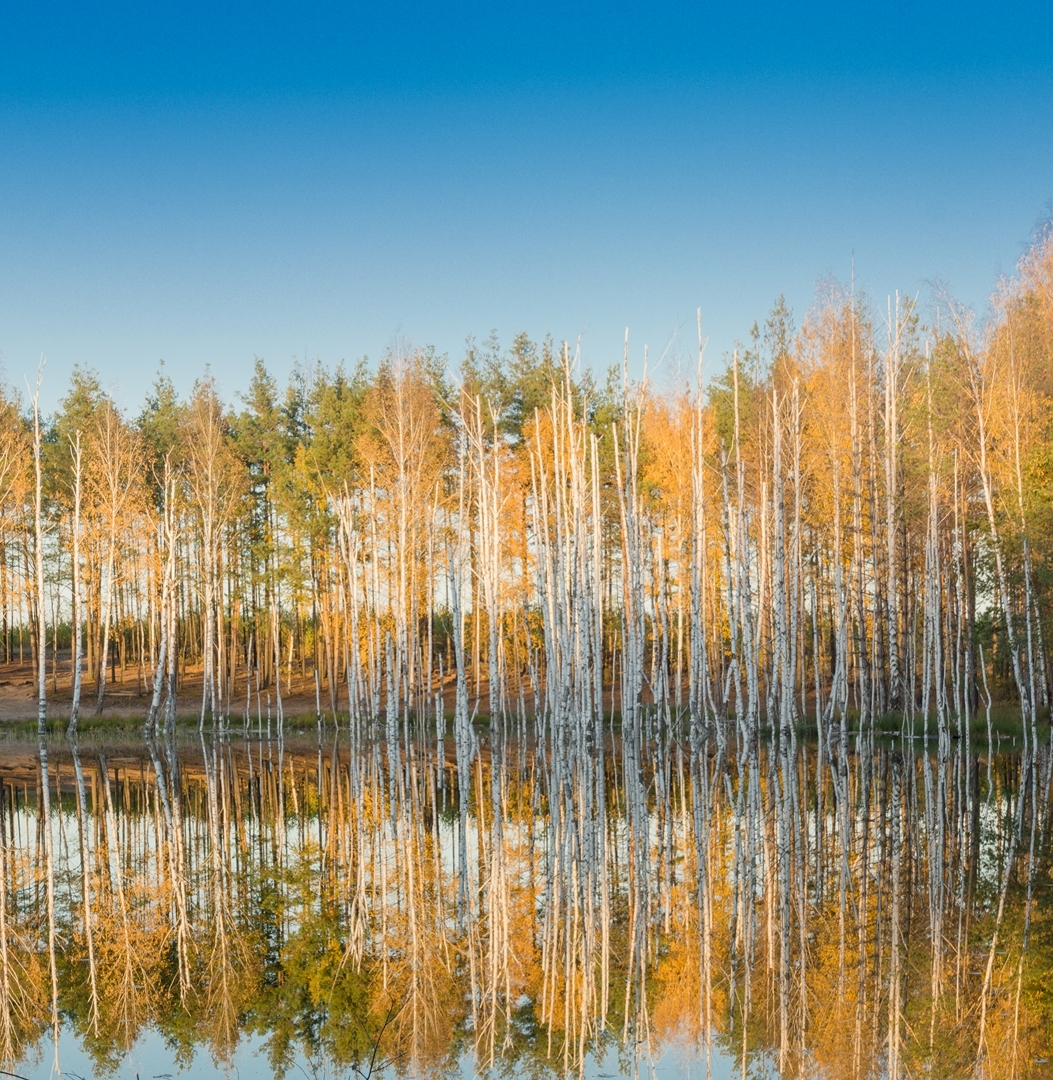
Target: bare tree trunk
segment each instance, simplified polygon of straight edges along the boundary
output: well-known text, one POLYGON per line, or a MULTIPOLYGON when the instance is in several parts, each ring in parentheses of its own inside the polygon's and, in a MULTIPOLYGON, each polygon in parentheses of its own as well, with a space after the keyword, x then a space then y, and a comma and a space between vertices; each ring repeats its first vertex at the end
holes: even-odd
POLYGON ((153 735, 161 700, 161 694, 171 649, 174 653, 175 645, 172 635, 172 624, 171 613, 174 607, 174 598, 176 563, 176 541, 174 516, 175 484, 171 477, 170 462, 166 457, 165 466, 165 482, 160 533, 164 558, 160 595, 160 640, 153 680, 151 701, 143 731, 148 738, 153 735))
POLYGON ((43 370, 43 361, 38 369, 36 388, 33 398, 33 456, 35 481, 34 496, 34 545, 35 601, 37 652, 37 705, 38 735, 42 740, 46 734, 47 704, 46 666, 46 631, 45 584, 43 542, 41 437, 39 407, 39 393, 43 370))
POLYGON ((74 512, 72 526, 72 593, 71 612, 72 634, 71 677, 72 685, 72 699, 68 735, 75 736, 78 722, 82 683, 82 630, 80 549, 82 468, 81 436, 79 430, 71 443, 74 465, 74 512))
POLYGON ((110 629, 115 559, 116 531, 112 529, 108 543, 104 584, 100 580, 100 588, 102 592, 101 617, 101 646, 98 660, 97 693, 95 714, 99 716, 103 712, 107 679, 107 667, 110 644, 110 629))

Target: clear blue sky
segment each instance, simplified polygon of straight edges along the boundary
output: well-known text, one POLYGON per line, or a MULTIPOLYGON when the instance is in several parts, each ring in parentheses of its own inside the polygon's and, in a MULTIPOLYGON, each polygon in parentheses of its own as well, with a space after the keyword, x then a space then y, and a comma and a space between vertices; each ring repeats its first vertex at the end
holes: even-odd
POLYGON ((934 279, 982 313, 999 276, 1012 269, 1053 197, 1053 5, 758 5, 464 4, 187 3, 0 5, 0 356, 6 381, 17 384, 47 355, 45 401, 53 405, 76 361, 93 366, 126 406, 137 408, 161 358, 184 391, 209 364, 228 396, 245 386, 255 354, 284 376, 295 354, 334 362, 378 355, 398 334, 461 358, 466 335, 582 337, 585 360, 598 368, 619 359, 626 325, 637 364, 645 342, 659 354, 680 324, 665 370, 693 351, 695 307, 701 307, 713 366, 783 292, 800 321, 821 279, 855 280, 881 303, 891 290, 926 293, 934 279))

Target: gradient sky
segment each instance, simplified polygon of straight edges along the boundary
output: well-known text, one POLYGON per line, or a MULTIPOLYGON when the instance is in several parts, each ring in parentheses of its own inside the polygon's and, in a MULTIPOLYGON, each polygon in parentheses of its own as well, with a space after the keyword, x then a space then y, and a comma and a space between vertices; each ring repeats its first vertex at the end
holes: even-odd
POLYGON ((245 386, 256 354, 284 377, 295 355, 332 363, 380 354, 398 335, 461 359, 466 335, 582 337, 583 357, 597 369, 619 359, 626 325, 637 370, 645 343, 671 373, 692 361, 695 307, 701 307, 712 367, 783 292, 800 322, 821 280, 855 281, 881 305, 894 289, 928 297, 936 280, 982 315, 1000 275, 1009 274, 1053 200, 1053 4, 902 7, 844 3, 628 6, 534 3, 356 4, 190 3, 0 5, 0 362, 7 382, 20 384, 46 355, 45 406, 53 407, 75 362, 93 366, 124 405, 137 410, 161 357, 182 391, 210 365, 228 398, 245 386))

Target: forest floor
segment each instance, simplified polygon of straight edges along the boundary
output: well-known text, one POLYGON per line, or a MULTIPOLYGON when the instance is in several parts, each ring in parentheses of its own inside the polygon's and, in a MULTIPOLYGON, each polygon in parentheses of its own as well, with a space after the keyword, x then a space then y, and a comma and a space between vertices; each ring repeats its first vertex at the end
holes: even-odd
MULTIPOLYGON (((152 690, 151 675, 131 664, 122 670, 119 664, 110 670, 102 713, 96 714, 96 689, 88 677, 83 677, 81 696, 80 720, 82 727, 94 720, 143 720, 149 707, 152 690)), ((37 671, 27 652, 22 660, 0 661, 0 727, 37 720, 37 671)), ((302 671, 295 664, 291 672, 283 671, 281 685, 283 713, 287 717, 315 717, 318 707, 324 716, 332 712, 329 689, 323 680, 316 695, 313 668, 302 671)), ((72 699, 70 650, 60 651, 57 665, 49 655, 47 663, 48 718, 56 721, 69 717, 72 699)), ((247 703, 244 671, 239 671, 229 711, 232 722, 241 721, 247 709, 252 720, 277 714, 275 687, 251 687, 247 703)), ((176 712, 180 717, 195 718, 199 717, 202 695, 202 669, 199 664, 179 671, 176 712)), ((477 682, 470 678, 469 709, 473 714, 484 715, 488 712, 488 691, 484 677, 477 682)), ((449 713, 453 710, 455 689, 452 674, 448 674, 444 686, 444 708, 449 713)), ((337 712, 347 713, 347 689, 339 684, 336 694, 337 712)))
MULTIPOLYGON (((152 690, 148 675, 130 664, 123 671, 118 664, 111 672, 102 713, 96 714, 96 690, 88 678, 83 682, 80 715, 82 728, 101 726, 127 727, 130 722, 142 722, 148 709, 152 690)), ((0 728, 19 728, 37 722, 36 669, 27 655, 22 661, 0 662, 0 728)), ((282 673, 282 709, 286 718, 315 718, 319 704, 323 717, 331 714, 329 689, 323 682, 316 697, 313 669, 302 672, 295 666, 291 673, 282 673)), ((68 720, 72 700, 70 655, 67 649, 64 657, 60 651, 57 665, 48 657, 48 719, 54 721, 68 720)), ((200 715, 202 673, 199 665, 179 673, 178 716, 194 720, 200 715)), ((992 708, 992 731, 1004 737, 1021 734, 1019 705, 1001 702, 992 708)), ((250 719, 276 717, 276 699, 274 688, 261 688, 258 695, 252 686, 248 706, 250 719)), ((477 682, 469 678, 469 711, 485 722, 489 707, 485 676, 477 682)), ((229 712, 232 724, 240 723, 246 711, 244 674, 239 674, 229 712)), ((875 725, 879 733, 893 735, 900 731, 900 715, 889 715, 875 725)), ((973 716, 971 729, 975 735, 986 735, 986 712, 981 706, 973 716)), ((454 706, 453 677, 448 677, 444 689, 444 709, 449 716, 454 706)), ((806 739, 815 735, 814 721, 805 718, 798 727, 798 733, 806 739)), ((337 711, 347 713, 346 687, 337 686, 337 711)), ((1042 709, 1039 727, 1048 735, 1049 714, 1042 709)), ((611 709, 610 697, 605 694, 604 709, 611 709)), ((920 732, 922 721, 918 718, 915 729, 920 732)), ((528 702, 533 693, 525 687, 528 702)), ((931 718, 930 727, 935 733, 935 721, 931 718)))
MULTIPOLYGON (((28 656, 22 661, 0 662, 0 724, 37 719, 37 671, 28 656)), ((143 719, 149 707, 152 687, 148 676, 130 665, 123 671, 117 664, 115 677, 108 682, 102 716, 113 719, 143 719)), ((48 718, 68 718, 72 701, 71 666, 68 653, 64 659, 61 654, 55 666, 49 656, 47 664, 48 718)), ((308 671, 305 676, 295 669, 288 684, 283 673, 282 686, 283 711, 286 716, 314 715, 317 707, 313 671, 308 671)), ((179 716, 199 714, 202 692, 202 674, 199 666, 180 673, 177 699, 179 716)), ((83 722, 96 716, 96 689, 86 677, 82 684, 80 714, 83 722)), ((241 720, 246 706, 244 678, 241 678, 229 714, 241 720)), ((261 714, 266 717, 268 707, 276 712, 274 689, 261 689, 259 705, 261 714)), ((329 689, 324 685, 320 689, 322 712, 329 711, 329 689)), ((346 693, 340 688, 337 706, 346 708, 346 693)), ((257 710, 256 694, 253 689, 250 712, 255 718, 257 710)))

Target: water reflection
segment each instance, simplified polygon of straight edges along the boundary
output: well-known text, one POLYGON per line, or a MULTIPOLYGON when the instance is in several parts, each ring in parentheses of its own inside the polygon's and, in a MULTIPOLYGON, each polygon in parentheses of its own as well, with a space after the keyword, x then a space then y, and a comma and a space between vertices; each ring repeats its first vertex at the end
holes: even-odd
POLYGON ((262 1054, 267 1074, 415 1074, 492 1067, 516 1075, 642 1068, 670 1046, 690 1046, 691 1074, 857 1077, 1053 1076, 1053 935, 1050 923, 1050 753, 988 755, 960 740, 931 757, 912 744, 843 737, 824 750, 788 739, 724 754, 713 742, 690 747, 661 726, 634 739, 494 732, 471 745, 330 731, 319 737, 112 744, 7 744, 0 770, 0 1052, 5 1070, 48 1072, 73 1037, 99 1075, 117 1070, 133 1047, 160 1036, 177 1064, 234 1062, 246 1045, 262 1054))

